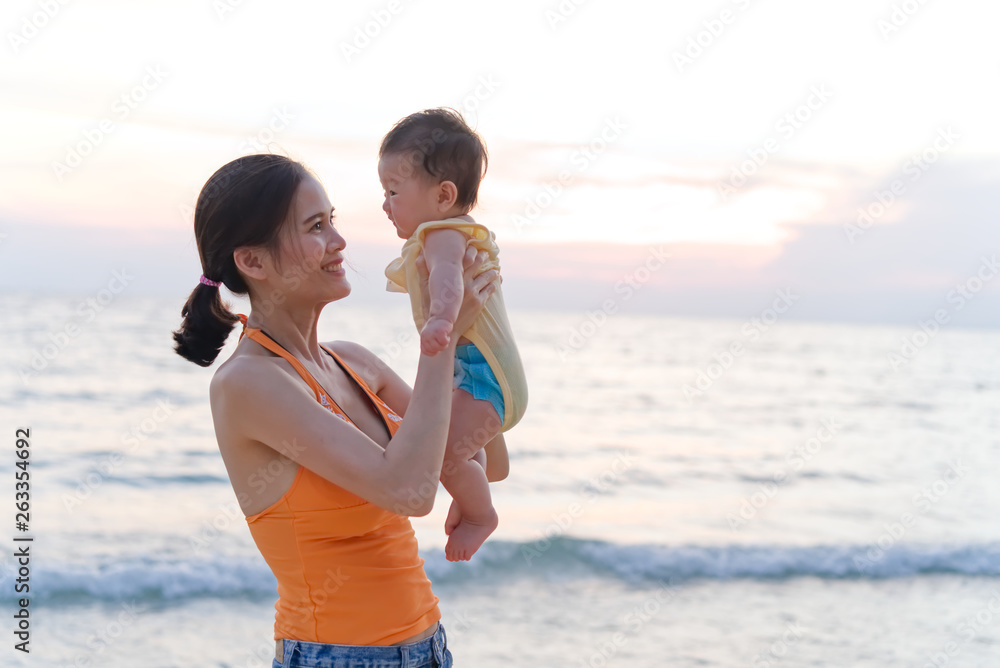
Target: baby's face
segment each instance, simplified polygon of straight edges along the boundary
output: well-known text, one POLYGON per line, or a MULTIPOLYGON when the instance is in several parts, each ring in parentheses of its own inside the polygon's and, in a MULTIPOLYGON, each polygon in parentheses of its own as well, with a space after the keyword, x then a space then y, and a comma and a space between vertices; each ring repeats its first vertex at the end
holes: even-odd
POLYGON ((394 225, 399 237, 405 239, 410 238, 420 224, 440 218, 437 203, 437 190, 432 181, 424 176, 405 155, 391 154, 384 156, 379 162, 378 169, 379 177, 384 193, 383 210, 394 225))

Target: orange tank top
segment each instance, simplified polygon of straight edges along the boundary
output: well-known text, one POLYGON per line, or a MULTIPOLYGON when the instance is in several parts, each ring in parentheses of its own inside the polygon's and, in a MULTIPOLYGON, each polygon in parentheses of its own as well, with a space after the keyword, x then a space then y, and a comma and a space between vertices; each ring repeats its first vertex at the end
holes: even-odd
MULTIPOLYGON (((438 601, 425 574, 410 519, 382 509, 299 465, 295 480, 282 498, 263 511, 246 518, 255 543, 278 581, 274 638, 347 645, 389 645, 418 634, 440 620, 438 601)), ((243 334, 289 362, 312 389, 318 401, 343 420, 352 422, 299 361, 259 329, 245 328, 243 334)), ((390 435, 395 434, 401 420, 336 353, 322 347, 361 388, 382 417, 390 435)))

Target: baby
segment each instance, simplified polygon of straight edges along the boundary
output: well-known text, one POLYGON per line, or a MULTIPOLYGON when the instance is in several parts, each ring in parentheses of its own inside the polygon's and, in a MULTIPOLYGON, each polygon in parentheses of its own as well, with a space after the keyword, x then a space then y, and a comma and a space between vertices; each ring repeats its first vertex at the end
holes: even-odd
POLYGON ((493 233, 468 215, 476 204, 479 185, 488 162, 484 143, 456 112, 447 109, 432 109, 412 114, 399 121, 385 136, 380 147, 378 171, 384 194, 383 209, 405 242, 400 256, 385 269, 390 291, 408 291, 423 353, 432 356, 447 346, 453 336, 460 336, 455 355, 455 384, 450 431, 440 480, 454 499, 444 527, 449 538, 444 552, 450 561, 468 560, 497 527, 498 519, 491 501, 483 455, 478 454, 501 432, 509 429, 521 419, 527 402, 527 389, 521 361, 513 340, 500 288, 493 293, 474 325, 465 332, 452 332, 463 295, 463 258, 469 245, 489 253, 484 270, 499 269, 498 250, 493 233), (427 271, 427 296, 423 295, 415 260, 422 252, 427 271), (429 302, 428 317, 424 319, 424 301, 429 302))

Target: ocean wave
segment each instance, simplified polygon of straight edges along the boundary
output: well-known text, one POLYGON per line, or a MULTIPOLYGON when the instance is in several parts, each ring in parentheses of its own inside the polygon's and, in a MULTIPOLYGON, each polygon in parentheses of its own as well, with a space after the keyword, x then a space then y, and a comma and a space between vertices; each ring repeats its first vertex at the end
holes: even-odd
MULTIPOLYGON (((424 551, 425 569, 436 586, 460 585, 472 581, 500 582, 530 578, 563 582, 577 578, 604 578, 638 586, 704 580, 821 578, 826 579, 882 579, 939 574, 1000 577, 1000 543, 953 545, 895 545, 884 551, 867 545, 814 545, 808 546, 740 545, 700 546, 626 545, 556 536, 550 540, 530 542, 493 541, 485 545, 470 563, 449 563, 441 550, 424 551)), ((220 554, 182 560, 145 556, 121 557, 92 567, 39 563, 31 574, 31 597, 61 603, 93 601, 176 601, 197 597, 226 598, 274 598, 276 581, 259 555, 237 556, 220 554)), ((16 575, 10 560, 0 566, 0 599, 15 597, 11 580, 16 575)))
POLYGON ((486 545, 469 564, 450 564, 437 554, 428 555, 426 569, 434 581, 472 577, 495 577, 507 573, 564 578, 574 575, 607 577, 635 584, 700 579, 788 579, 798 577, 814 577, 826 579, 882 579, 934 574, 955 574, 975 576, 1000 576, 1000 543, 953 545, 898 544, 885 549, 870 545, 727 545, 709 546, 687 545, 626 545, 556 536, 550 540, 520 543, 495 541, 486 545))

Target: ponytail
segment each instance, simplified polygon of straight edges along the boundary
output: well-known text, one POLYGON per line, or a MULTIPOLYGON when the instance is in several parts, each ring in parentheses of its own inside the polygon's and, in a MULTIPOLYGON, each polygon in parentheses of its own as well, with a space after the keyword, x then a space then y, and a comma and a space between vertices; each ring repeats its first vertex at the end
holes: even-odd
POLYGON ((234 264, 233 251, 244 246, 261 246, 273 251, 277 249, 280 229, 287 216, 298 186, 309 173, 302 164, 280 155, 259 154, 241 157, 223 166, 212 175, 201 190, 195 209, 194 230, 203 271, 202 280, 191 293, 181 312, 183 320, 179 329, 173 333, 176 353, 193 363, 207 367, 214 362, 239 318, 222 301, 217 283, 204 277, 216 277, 234 294, 247 295, 250 288, 234 264))
POLYGON ((239 317, 230 311, 223 302, 218 288, 199 283, 193 290, 181 312, 183 320, 180 329, 174 332, 175 350, 179 355, 196 364, 206 367, 212 364, 220 352, 239 317))

